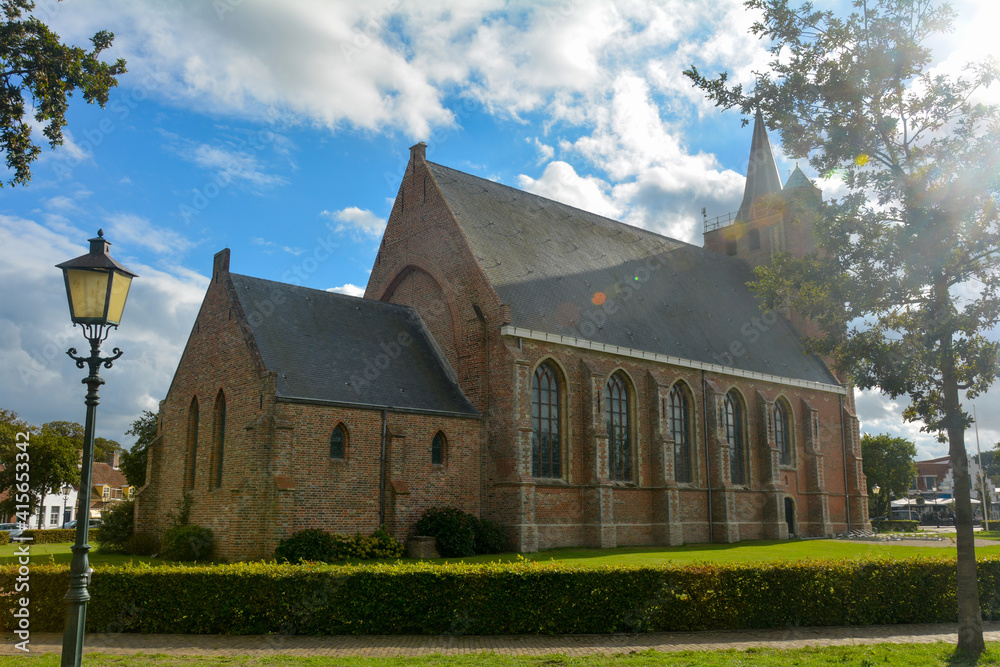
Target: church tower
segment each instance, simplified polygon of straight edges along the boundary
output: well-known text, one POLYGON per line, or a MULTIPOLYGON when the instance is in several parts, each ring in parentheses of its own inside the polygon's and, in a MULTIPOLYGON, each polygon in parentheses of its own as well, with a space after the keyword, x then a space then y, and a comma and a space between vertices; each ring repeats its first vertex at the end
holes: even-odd
MULTIPOLYGON (((762 116, 758 110, 755 118, 743 200, 737 212, 705 220, 704 245, 706 249, 743 260, 751 268, 770 264, 774 255, 784 252, 797 256, 803 256, 818 249, 814 229, 822 197, 821 190, 796 166, 783 188, 762 116)), ((806 336, 819 335, 814 323, 784 309, 783 314, 806 336)))
POLYGON ((774 254, 784 251, 803 256, 817 248, 813 234, 814 219, 822 193, 797 166, 783 188, 762 116, 758 110, 755 117, 744 196, 738 211, 705 221, 704 246, 708 249, 744 260, 751 267, 769 264, 774 254))

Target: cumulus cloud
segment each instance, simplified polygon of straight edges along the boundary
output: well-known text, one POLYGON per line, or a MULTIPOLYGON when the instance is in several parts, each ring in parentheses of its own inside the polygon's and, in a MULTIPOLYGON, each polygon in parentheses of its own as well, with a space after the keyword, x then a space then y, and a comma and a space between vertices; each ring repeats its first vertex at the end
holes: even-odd
POLYGON ((337 287, 328 288, 326 291, 358 297, 362 297, 365 292, 365 287, 361 287, 350 283, 337 287))
MULTIPOLYGON (((83 384, 66 381, 67 376, 82 380, 83 374, 64 353, 70 346, 82 351, 88 344, 70 322, 62 275, 53 265, 86 253, 85 241, 74 242, 34 220, 0 215, 0 240, 8 252, 8 259, 0 269, 0 279, 20 287, 7 293, 0 319, 0 380, 7 389, 3 407, 15 411, 28 422, 37 424, 54 420, 84 421, 85 413, 83 384)), ((113 331, 103 349, 108 352, 116 345, 126 352, 110 369, 101 369, 107 382, 101 389, 101 405, 97 427, 97 435, 123 441, 126 428, 146 409, 156 410, 158 401, 164 397, 207 286, 208 277, 172 267, 168 272, 113 253, 115 257, 141 276, 134 281, 120 329, 113 331)), ((76 228, 70 238, 85 239, 93 235, 76 228)))
POLYGON ((357 207, 352 206, 333 212, 325 210, 321 212, 321 215, 330 219, 336 223, 330 226, 337 233, 350 232, 357 236, 365 236, 378 239, 385 230, 386 220, 376 215, 367 209, 363 210, 357 207))

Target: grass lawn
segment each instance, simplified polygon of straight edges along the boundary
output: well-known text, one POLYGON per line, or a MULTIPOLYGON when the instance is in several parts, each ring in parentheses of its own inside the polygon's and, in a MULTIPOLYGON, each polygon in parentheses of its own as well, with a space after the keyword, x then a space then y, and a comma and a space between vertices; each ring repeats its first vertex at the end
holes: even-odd
MULTIPOLYGON (((553 560, 582 567, 596 567, 604 565, 637 565, 682 564, 698 562, 751 562, 821 558, 862 558, 872 556, 902 557, 954 555, 957 549, 951 541, 931 543, 939 546, 906 546, 888 542, 855 543, 838 540, 751 541, 732 544, 694 544, 677 547, 625 547, 613 549, 562 548, 523 555, 526 560, 541 561, 553 560)), ((32 563, 69 563, 72 556, 69 543, 35 545, 31 547, 32 563)), ((156 558, 102 553, 98 550, 92 550, 89 557, 92 566, 125 564, 130 561, 160 565, 174 563, 156 558)), ((516 554, 493 554, 460 559, 468 563, 506 561, 515 561, 520 557, 516 554)), ((15 545, 0 546, 0 565, 14 562, 15 545)), ((1000 541, 996 546, 977 548, 977 555, 1000 554, 1000 541)), ((458 559, 442 559, 434 562, 453 562, 458 559)))
MULTIPOLYGON (((519 667, 523 666, 568 667, 616 666, 629 667, 659 666, 686 667, 786 666, 811 667, 846 665, 869 667, 888 665, 895 667, 959 667, 975 665, 1000 665, 1000 646, 989 644, 986 652, 976 663, 956 657, 953 645, 942 643, 929 644, 893 644, 807 648, 789 650, 751 649, 737 651, 657 653, 653 651, 632 654, 602 655, 574 658, 558 655, 536 656, 506 656, 489 653, 457 656, 437 655, 401 658, 335 658, 325 657, 303 658, 274 655, 263 657, 230 656, 226 657, 178 657, 159 655, 121 656, 86 654, 83 662, 88 665, 113 665, 123 667, 154 665, 158 667, 203 666, 209 665, 315 667, 334 665, 345 667, 394 667, 407 665, 463 667, 519 667)), ((48 667, 59 664, 59 654, 48 654, 41 656, 0 656, 0 666, 48 667)))

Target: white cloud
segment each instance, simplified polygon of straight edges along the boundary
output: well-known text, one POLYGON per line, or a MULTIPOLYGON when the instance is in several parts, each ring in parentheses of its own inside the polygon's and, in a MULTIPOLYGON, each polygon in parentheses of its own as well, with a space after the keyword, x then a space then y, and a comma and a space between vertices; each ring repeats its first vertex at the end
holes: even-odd
POLYGON ((350 231, 356 236, 365 236, 378 239, 385 230, 386 220, 377 216, 367 209, 363 210, 353 206, 332 212, 325 210, 321 212, 322 216, 329 218, 335 222, 331 227, 334 231, 339 233, 350 231))
POLYGON ((176 254, 185 252, 195 245, 193 241, 168 228, 155 226, 148 220, 137 215, 128 213, 116 213, 107 216, 108 232, 107 237, 117 242, 127 241, 132 245, 142 246, 161 254, 176 254))
POLYGON ((539 155, 537 164, 540 165, 551 160, 554 156, 555 150, 553 146, 543 143, 536 137, 525 140, 533 144, 537 150, 539 155))
POLYGON ((257 157, 251 153, 229 150, 216 146, 200 144, 187 151, 183 151, 181 155, 201 168, 212 171, 235 181, 249 184, 258 189, 271 187, 287 183, 286 179, 277 175, 264 173, 257 157))
MULTIPOLYGON (((66 233, 57 233, 33 220, 0 215, 0 239, 9 254, 0 271, 0 280, 20 287, 7 293, 0 319, 0 380, 7 389, 3 407, 13 410, 34 425, 53 420, 83 421, 85 416, 83 374, 64 353, 71 346, 82 352, 87 344, 80 331, 70 324, 62 276, 53 265, 86 253, 85 244, 68 242, 66 233)), ((209 281, 202 275, 173 269, 168 272, 112 254, 140 276, 133 283, 120 329, 114 330, 102 349, 107 355, 115 345, 126 351, 111 369, 100 369, 107 383, 102 386, 97 435, 125 442, 124 430, 146 409, 156 409, 157 401, 164 397, 209 281)), ((71 238, 86 239, 89 235, 76 228, 71 238)))
POLYGON ((521 174, 518 179, 519 187, 529 192, 574 206, 606 217, 615 218, 620 216, 621 210, 607 193, 608 184, 595 177, 580 176, 570 164, 560 161, 555 161, 547 165, 543 175, 537 180, 521 174))
POLYGON ((362 297, 365 292, 365 287, 361 287, 350 283, 337 287, 328 288, 326 291, 333 292, 358 297, 362 297))

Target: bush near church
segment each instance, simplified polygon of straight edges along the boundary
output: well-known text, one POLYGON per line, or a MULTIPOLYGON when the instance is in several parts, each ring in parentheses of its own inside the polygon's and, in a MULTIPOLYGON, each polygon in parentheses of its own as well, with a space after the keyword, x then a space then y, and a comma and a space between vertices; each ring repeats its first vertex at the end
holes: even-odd
POLYGON ((94 541, 97 542, 101 551, 113 553, 128 553, 127 548, 128 543, 134 532, 134 502, 129 500, 115 503, 112 507, 101 512, 102 524, 99 535, 94 537, 94 541))
POLYGON ((498 524, 475 516, 453 507, 428 508, 414 526, 415 535, 435 537, 438 551, 442 557, 465 557, 481 554, 500 553, 505 550, 507 542, 506 530, 498 524))
MULTIPOLYGON (((99 567, 91 583, 87 619, 87 631, 195 634, 432 634, 461 632, 486 635, 639 632, 954 622, 956 617, 955 560, 942 558, 880 559, 857 561, 820 561, 649 567, 606 567, 586 570, 557 563, 430 564, 422 563, 347 565, 248 563, 152 567, 141 565, 99 567), (122 612, 141 608, 140 614, 122 612)), ((60 632, 65 620, 64 597, 68 565, 32 565, 32 629, 38 632, 60 632)), ((1000 619, 1000 557, 984 557, 978 561, 980 603, 985 619, 1000 619)), ((0 589, 10 590, 17 575, 17 565, 0 566, 0 589)), ((0 605, 0 628, 11 627, 13 605, 0 605)))
POLYGON ((307 529, 298 532, 281 542, 275 552, 275 559, 279 562, 299 563, 304 562, 317 562, 330 563, 355 559, 389 559, 402 557, 405 550, 403 544, 393 538, 381 529, 366 537, 358 533, 353 536, 325 532, 317 529, 307 529))

